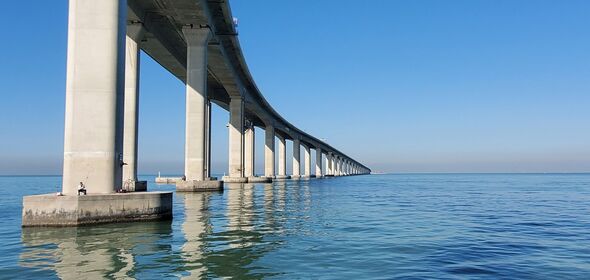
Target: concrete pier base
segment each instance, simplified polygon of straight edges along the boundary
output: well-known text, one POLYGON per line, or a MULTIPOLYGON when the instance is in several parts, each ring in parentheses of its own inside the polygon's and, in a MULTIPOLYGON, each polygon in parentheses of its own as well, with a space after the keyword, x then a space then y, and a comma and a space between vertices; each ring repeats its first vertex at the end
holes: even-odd
POLYGON ((292 180, 300 180, 302 176, 298 175, 291 175, 290 178, 292 180))
POLYGON ((180 180, 176 182, 176 192, 196 192, 219 191, 223 191, 224 181, 214 180, 195 181, 197 180, 185 181, 180 180))
POLYGON ((179 181, 183 180, 179 177, 156 177, 155 180, 156 183, 161 184, 174 184, 178 181, 179 181))
POLYGON ((260 177, 250 176, 252 177, 248 177, 248 183, 271 183, 272 181, 272 179, 265 177, 260 177))
POLYGON ((143 192, 147 191, 147 181, 135 181, 130 183, 124 183, 123 186, 123 190, 127 191, 128 192, 143 192))
POLYGON ((223 182, 228 183, 246 183, 248 182, 248 178, 246 177, 237 177, 223 176, 222 179, 223 182))
POLYGON ((50 194, 27 196, 23 197, 22 227, 40 226, 74 226, 107 223, 140 221, 151 220, 163 220, 172 218, 172 192, 132 192, 130 193, 95 194, 76 196, 77 195, 59 196, 54 193, 50 194))
POLYGON ((291 179, 291 176, 287 175, 278 175, 273 179, 278 180, 286 180, 291 179))

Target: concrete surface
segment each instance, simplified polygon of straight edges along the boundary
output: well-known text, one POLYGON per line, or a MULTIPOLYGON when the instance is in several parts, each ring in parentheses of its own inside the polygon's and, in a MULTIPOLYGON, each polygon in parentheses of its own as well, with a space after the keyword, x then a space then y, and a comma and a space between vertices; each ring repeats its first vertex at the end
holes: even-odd
POLYGON ((73 226, 105 223, 168 219, 172 219, 172 192, 133 192, 131 193, 93 194, 79 196, 75 195, 59 196, 55 194, 50 194, 26 196, 23 198, 22 227, 39 226, 73 226))
POLYGON ((180 180, 176 182, 176 192, 192 192, 215 191, 223 191, 224 181, 214 180, 195 181, 197 180, 185 181, 180 180))

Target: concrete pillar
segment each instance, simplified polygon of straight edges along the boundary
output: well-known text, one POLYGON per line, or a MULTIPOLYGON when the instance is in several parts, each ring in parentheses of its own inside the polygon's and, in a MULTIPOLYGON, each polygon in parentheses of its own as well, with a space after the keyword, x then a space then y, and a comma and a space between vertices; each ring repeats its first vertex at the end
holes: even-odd
POLYGON ((205 170, 206 164, 205 154, 206 152, 206 117, 207 113, 206 106, 208 101, 207 92, 207 47, 211 32, 208 28, 197 28, 183 27, 182 31, 184 35, 187 46, 187 68, 186 91, 186 112, 185 135, 185 175, 187 181, 204 181, 206 174, 205 170))
POLYGON ((326 163, 327 161, 326 168, 326 174, 331 176, 335 175, 333 173, 333 156, 331 152, 328 152, 326 156, 326 163))
POLYGON ((299 139, 293 139, 293 151, 292 178, 299 178, 301 173, 300 172, 300 147, 301 147, 299 139))
POLYGON ((230 117, 229 128, 229 177, 234 178, 244 178, 244 105, 243 98, 231 98, 229 106, 230 117))
POLYGON ((123 165, 123 184, 130 181, 133 182, 137 181, 137 164, 138 136, 137 132, 138 128, 139 96, 139 80, 140 52, 139 43, 141 40, 143 28, 141 23, 134 23, 127 26, 125 68, 124 122, 123 147, 123 161, 126 165, 123 165))
POLYGON ((245 134, 245 177, 253 177, 255 168, 255 127, 250 123, 247 128, 245 134))
POLYGON ((211 123, 211 112, 212 110, 211 105, 211 101, 207 99, 206 105, 205 112, 206 110, 205 117, 205 172, 204 177, 206 178, 210 178, 211 176, 211 128, 212 130, 211 123))
POLYGON ((89 193, 112 193, 121 188, 122 180, 123 145, 125 46, 127 3, 123 0, 86 1, 78 0, 70 0, 69 5, 65 121, 63 181, 62 192, 67 195, 76 195, 79 182, 84 182, 89 193))
POLYGON ((286 139, 283 137, 279 137, 278 148, 278 177, 284 179, 287 177, 286 174, 286 139))
POLYGON ((322 152, 321 148, 316 148, 316 159, 315 170, 315 174, 317 178, 323 177, 322 166, 322 152))
POLYGON ((310 148, 308 145, 304 145, 304 176, 309 177, 311 176, 311 159, 310 148))
POLYGON ((341 172, 341 159, 338 155, 336 158, 336 165, 335 163, 336 169, 336 176, 340 176, 342 175, 341 172))
POLYGON ((274 127, 271 125, 266 125, 265 132, 265 177, 274 178, 275 174, 275 136, 274 127))

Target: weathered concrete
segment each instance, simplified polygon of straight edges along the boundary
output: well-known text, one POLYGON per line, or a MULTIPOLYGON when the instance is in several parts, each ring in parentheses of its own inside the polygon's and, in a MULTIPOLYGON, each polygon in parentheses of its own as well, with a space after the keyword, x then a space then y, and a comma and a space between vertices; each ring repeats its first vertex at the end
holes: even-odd
POLYGON ((255 129, 252 123, 248 123, 245 133, 245 137, 244 159, 245 157, 244 164, 244 176, 249 178, 254 176, 255 160, 255 129))
POLYGON ((172 192, 133 192, 129 193, 95 194, 78 196, 74 195, 59 196, 55 194, 50 194, 26 196, 23 198, 22 227, 37 226, 74 226, 104 223, 167 219, 172 219, 172 192))
POLYGON ((278 175, 276 176, 275 176, 274 180, 284 180, 291 179, 291 176, 287 175, 278 175))
POLYGON ((285 179, 286 175, 286 139, 283 137, 277 137, 279 138, 278 145, 278 173, 276 177, 274 178, 278 179, 280 178, 285 179))
POLYGON ((311 172, 311 153, 310 148, 308 145, 304 145, 304 176, 309 177, 312 175, 311 172))
POLYGON ((273 179, 265 177, 251 176, 252 177, 248 177, 248 183, 268 183, 272 182, 273 179))
POLYGON ((244 102, 242 98, 232 98, 230 102, 229 111, 230 111, 229 132, 229 173, 227 178, 222 179, 226 182, 247 182, 247 178, 244 177, 244 106, 244 102))
MULTIPOLYGON (((123 146, 123 189, 137 189, 137 187, 129 188, 129 181, 137 181, 137 165, 138 143, 138 127, 139 105, 139 79, 140 57, 140 50, 139 45, 141 41, 144 29, 141 23, 132 23, 127 26, 125 69, 125 86, 124 109, 124 123, 123 146)), ((139 189, 143 186, 140 182, 139 189)))
POLYGON ((222 191, 224 187, 224 182, 217 180, 205 180, 201 181, 193 180, 188 180, 186 181, 180 180, 176 182, 176 192, 192 192, 215 191, 222 191))
POLYGON ((161 184, 174 184, 178 181, 182 180, 182 178, 180 177, 156 177, 155 180, 156 183, 161 184))
POLYGON ((315 170, 315 174, 316 178, 319 178, 323 177, 323 173, 322 160, 323 162, 322 156, 322 152, 321 148, 316 148, 316 155, 315 170))
POLYGON ((186 112, 185 131, 185 175, 188 182, 197 181, 203 181, 206 177, 206 159, 205 155, 206 149, 206 107, 208 99, 207 90, 207 45, 211 35, 209 28, 198 28, 184 27, 182 31, 184 35, 187 46, 186 112))
POLYGON ((273 125, 267 125, 265 131, 265 177, 274 178, 275 174, 275 133, 273 125))
POLYGON ((292 175, 292 179, 297 179, 301 176, 300 169, 300 140, 298 139, 294 139, 293 142, 293 150, 292 148, 293 154, 292 175))
POLYGON ((123 111, 125 58, 126 14, 126 1, 113 0, 95 1, 73 1, 69 1, 66 89, 63 182, 62 192, 67 195, 76 195, 79 182, 84 182, 89 193, 112 193, 121 188, 122 182, 123 111))
POLYGON ((138 192, 143 191, 143 192, 147 191, 147 181, 126 181, 128 182, 124 182, 123 185, 122 190, 126 191, 127 192, 138 192))
POLYGON ((248 182, 248 178, 246 177, 239 177, 223 176, 222 179, 223 182, 228 183, 246 183, 248 182))

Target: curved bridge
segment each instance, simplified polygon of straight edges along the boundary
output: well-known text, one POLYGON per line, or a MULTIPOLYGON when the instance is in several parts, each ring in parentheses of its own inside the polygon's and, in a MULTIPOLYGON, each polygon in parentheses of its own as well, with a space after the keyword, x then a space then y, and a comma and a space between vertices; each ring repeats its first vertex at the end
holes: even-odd
POLYGON ((68 68, 66 98, 66 122, 64 168, 64 193, 74 193, 74 186, 83 179, 96 193, 109 193, 121 189, 125 182, 137 182, 137 136, 139 61, 139 51, 143 50, 162 66, 186 84, 186 113, 185 178, 176 185, 181 190, 216 188, 219 184, 210 174, 210 125, 211 101, 230 112, 229 171, 223 182, 244 182, 261 180, 365 174, 370 173, 370 169, 328 144, 294 126, 273 109, 257 87, 249 71, 240 47, 234 22, 228 1, 182 0, 110 0, 92 1, 70 0, 68 47, 68 68), (262 179, 254 175, 254 127, 262 127, 265 131, 265 173, 262 179), (289 176, 286 169, 286 140, 293 142, 293 170, 289 176), (314 174, 311 165, 311 148, 316 150, 316 163, 314 174), (278 140, 278 173, 275 169, 275 136, 278 140), (304 148, 304 161, 301 165, 300 146, 304 148))

